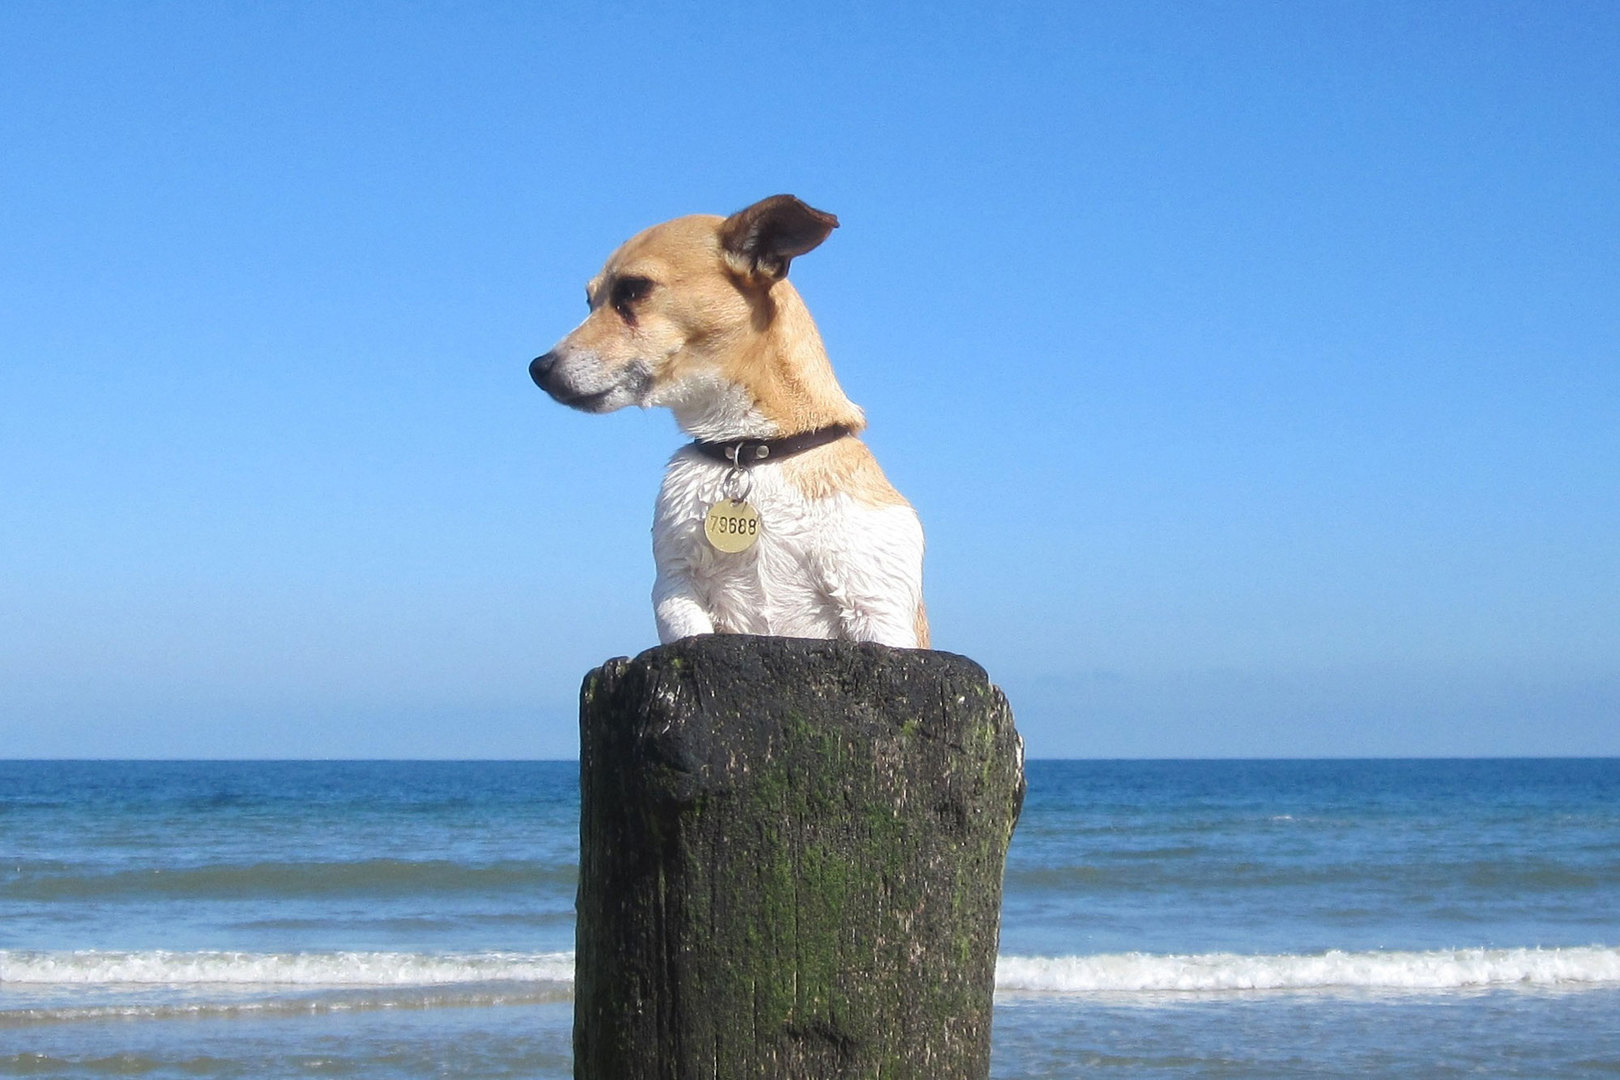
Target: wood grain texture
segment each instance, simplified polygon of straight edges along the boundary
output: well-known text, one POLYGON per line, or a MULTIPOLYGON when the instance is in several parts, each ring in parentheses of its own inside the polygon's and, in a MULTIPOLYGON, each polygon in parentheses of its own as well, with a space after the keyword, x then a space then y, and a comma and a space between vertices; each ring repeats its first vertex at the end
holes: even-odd
POLYGON ((978 665, 961 656, 851 642, 715 635, 687 639, 605 664, 587 677, 582 694, 582 841, 577 930, 575 1076, 587 1080, 701 1080, 858 1078, 950 1080, 987 1077, 1003 866, 1024 791, 1021 747, 1006 700, 978 665))

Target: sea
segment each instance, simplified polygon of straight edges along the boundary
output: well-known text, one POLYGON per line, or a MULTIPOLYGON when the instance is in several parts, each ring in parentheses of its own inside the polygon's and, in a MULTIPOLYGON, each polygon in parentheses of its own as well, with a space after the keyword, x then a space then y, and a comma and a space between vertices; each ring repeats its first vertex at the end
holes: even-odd
MULTIPOLYGON (((1620 1077, 1620 759, 1532 760, 1030 761, 1028 799, 1008 857, 994 1019, 992 1077, 1620 1077)), ((578 814, 577 764, 570 762, 0 762, 0 1077, 569 1077, 578 814)))

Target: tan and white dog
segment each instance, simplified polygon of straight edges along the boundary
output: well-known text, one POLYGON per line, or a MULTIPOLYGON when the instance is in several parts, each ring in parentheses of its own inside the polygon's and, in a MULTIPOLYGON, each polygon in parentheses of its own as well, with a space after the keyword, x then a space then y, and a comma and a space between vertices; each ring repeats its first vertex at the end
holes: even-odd
POLYGON ((587 287, 588 318, 529 368, 534 381, 559 402, 592 413, 632 406, 667 406, 693 441, 670 459, 656 505, 652 542, 657 572, 653 598, 659 637, 665 643, 691 635, 718 632, 847 639, 926 649, 930 639, 922 597, 923 534, 917 515, 888 481, 858 433, 865 417, 839 387, 812 317, 786 275, 792 259, 817 247, 839 222, 790 195, 778 194, 725 218, 711 215, 685 216, 640 232, 618 249, 587 287))

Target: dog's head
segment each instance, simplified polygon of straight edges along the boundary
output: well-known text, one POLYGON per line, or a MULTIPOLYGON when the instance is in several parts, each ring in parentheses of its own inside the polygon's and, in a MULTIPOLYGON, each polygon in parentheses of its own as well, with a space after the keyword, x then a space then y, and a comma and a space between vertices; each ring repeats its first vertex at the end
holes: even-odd
POLYGON ((629 405, 677 404, 705 388, 750 386, 750 365, 758 366, 774 335, 780 338, 784 314, 793 317, 792 333, 819 339, 785 277, 792 259, 817 247, 838 224, 835 216, 812 208, 792 195, 776 195, 729 216, 699 215, 679 218, 643 231, 620 247, 586 289, 590 315, 549 352, 530 363, 533 380, 559 402, 589 412, 607 412, 629 405))

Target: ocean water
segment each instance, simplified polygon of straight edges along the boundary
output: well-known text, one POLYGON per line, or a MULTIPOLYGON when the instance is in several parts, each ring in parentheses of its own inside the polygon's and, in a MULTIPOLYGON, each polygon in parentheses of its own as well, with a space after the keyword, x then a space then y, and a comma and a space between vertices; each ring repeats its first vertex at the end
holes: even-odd
MULTIPOLYGON (((993 1077, 1620 1077, 1620 759, 1506 761, 1030 762, 1030 793, 1008 862, 995 1020, 993 1077)), ((577 767, 572 763, 304 763, 0 762, 0 1077, 569 1077, 572 910, 577 844, 577 767)))

